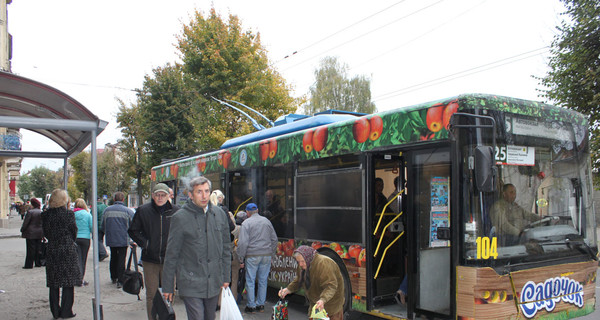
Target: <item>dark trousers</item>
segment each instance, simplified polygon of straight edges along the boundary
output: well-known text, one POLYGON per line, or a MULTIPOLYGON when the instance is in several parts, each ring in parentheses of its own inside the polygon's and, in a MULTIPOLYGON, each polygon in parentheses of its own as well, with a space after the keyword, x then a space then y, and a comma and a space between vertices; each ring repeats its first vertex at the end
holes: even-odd
POLYGON ((36 268, 41 266, 40 258, 41 248, 41 239, 26 239, 26 256, 24 268, 32 268, 35 262, 36 268))
POLYGON ((81 238, 77 238, 76 241, 77 247, 77 251, 79 258, 79 262, 82 281, 84 278, 85 271, 88 253, 90 245, 90 239, 81 238))
POLYGON ((111 280, 120 282, 125 269, 125 262, 127 254, 127 246, 125 247, 110 247, 111 252, 110 263, 110 272, 111 280))
POLYGON ((73 316, 72 308, 74 301, 74 287, 66 287, 62 288, 62 297, 60 297, 60 288, 56 287, 49 287, 49 299, 50 307, 52 314, 54 318, 67 318, 73 316), (61 300, 60 305, 59 304, 59 299, 61 300))

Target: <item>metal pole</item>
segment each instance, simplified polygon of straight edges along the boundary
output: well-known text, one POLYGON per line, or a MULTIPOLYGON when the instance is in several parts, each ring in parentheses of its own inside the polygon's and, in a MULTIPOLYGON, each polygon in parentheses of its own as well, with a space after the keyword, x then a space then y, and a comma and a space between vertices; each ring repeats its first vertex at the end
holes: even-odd
POLYGON ((99 276, 99 260, 98 249, 99 245, 98 240, 99 238, 98 233, 98 229, 97 196, 97 160, 96 137, 96 130, 92 130, 91 143, 92 177, 92 199, 93 203, 92 207, 93 225, 93 253, 94 275, 94 285, 95 299, 93 299, 94 307, 94 320, 102 320, 101 315, 100 281, 99 276))
POLYGON ((68 156, 65 156, 64 160, 63 171, 63 176, 64 190, 67 191, 67 195, 68 193, 68 156))

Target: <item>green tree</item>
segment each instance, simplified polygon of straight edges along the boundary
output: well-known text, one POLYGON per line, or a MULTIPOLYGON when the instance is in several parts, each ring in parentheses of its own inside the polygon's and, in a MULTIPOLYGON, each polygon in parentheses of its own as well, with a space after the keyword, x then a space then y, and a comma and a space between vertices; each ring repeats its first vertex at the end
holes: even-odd
POLYGON ((370 80, 364 76, 356 76, 349 80, 347 74, 349 67, 345 64, 340 64, 337 58, 333 57, 326 57, 321 61, 319 69, 315 70, 315 83, 310 89, 310 102, 305 108, 306 114, 312 114, 330 109, 367 113, 372 113, 376 111, 376 105, 371 101, 370 80))
POLYGON ((25 194, 29 198, 34 197, 43 198, 53 190, 61 187, 61 175, 57 172, 44 167, 38 166, 33 169, 27 174, 21 176, 19 182, 19 191, 18 193, 21 199, 25 199, 25 194))
POLYGON ((91 165, 91 157, 89 152, 85 151, 74 156, 69 159, 69 163, 73 171, 72 177, 72 181, 75 192, 71 193, 73 189, 69 189, 69 186, 67 189, 72 200, 80 197, 89 201, 89 196, 92 188, 91 165))
POLYGON ((570 108, 588 115, 590 122, 592 159, 594 163, 594 173, 600 172, 600 154, 596 151, 600 149, 600 132, 598 128, 600 124, 600 3, 596 0, 562 0, 566 7, 565 17, 557 28, 558 32, 551 45, 551 56, 548 64, 550 69, 546 76, 540 80, 544 87, 542 95, 558 105, 570 108))
POLYGON ((138 195, 138 199, 144 199, 144 190, 149 190, 150 180, 150 169, 152 166, 148 153, 144 151, 146 138, 142 129, 141 123, 144 122, 140 115, 140 108, 138 104, 132 104, 129 108, 122 100, 118 100, 120 105, 117 117, 118 126, 121 130, 123 138, 118 141, 121 150, 122 160, 122 165, 125 172, 125 177, 130 181, 136 181, 138 195))
MULTIPOLYGON (((244 31, 237 16, 230 14, 226 21, 212 8, 205 18, 198 10, 194 12, 193 17, 188 25, 184 25, 182 34, 178 38, 178 48, 183 63, 182 68, 186 83, 192 95, 191 112, 196 129, 199 133, 198 150, 205 150, 217 148, 226 140, 253 131, 246 118, 237 111, 221 105, 212 100, 212 97, 237 101, 254 109, 273 120, 282 115, 296 111, 298 102, 290 96, 290 88, 280 74, 270 66, 266 51, 261 44, 259 34, 255 34, 250 31, 244 31)), ((267 126, 263 119, 256 120, 267 126)))

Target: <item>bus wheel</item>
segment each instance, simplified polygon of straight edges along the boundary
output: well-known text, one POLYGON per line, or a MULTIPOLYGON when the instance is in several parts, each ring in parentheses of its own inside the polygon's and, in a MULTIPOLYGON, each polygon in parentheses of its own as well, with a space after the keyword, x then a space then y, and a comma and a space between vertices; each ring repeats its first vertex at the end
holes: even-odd
MULTIPOLYGON (((345 291, 344 293, 345 301, 343 310, 345 315, 350 315, 349 314, 351 310, 351 293, 352 295, 351 285, 348 272, 343 261, 337 253, 331 249, 326 247, 322 247, 317 250, 318 253, 326 256, 330 258, 335 261, 339 268, 344 282, 345 291)), ((346 316, 343 318, 346 319, 346 316)))

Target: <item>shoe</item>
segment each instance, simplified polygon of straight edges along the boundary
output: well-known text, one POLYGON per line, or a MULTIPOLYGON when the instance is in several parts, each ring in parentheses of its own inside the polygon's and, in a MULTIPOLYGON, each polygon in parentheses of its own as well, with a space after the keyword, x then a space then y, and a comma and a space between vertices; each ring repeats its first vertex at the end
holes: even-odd
POLYGON ((264 305, 260 305, 256 307, 256 311, 261 312, 261 313, 264 312, 264 305))
POLYGON ((107 255, 99 257, 99 260, 100 262, 104 260, 109 256, 107 255))
POLYGON ((244 310, 245 313, 249 313, 251 314, 255 312, 256 310, 256 309, 252 307, 246 306, 244 310))
POLYGON ((117 279, 111 279, 112 283, 112 284, 116 284, 117 283, 117 279))
POLYGON ((73 318, 77 315, 74 313, 68 316, 63 316, 60 318, 64 319, 73 318))
POLYGON ((26 266, 22 267, 24 269, 31 269, 34 267, 24 267, 26 266))
POLYGON ((123 287, 121 286, 123 286, 121 282, 117 282, 116 287, 119 289, 123 287))
POLYGON ((87 286, 90 284, 86 281, 83 281, 82 284, 82 286, 87 286))

